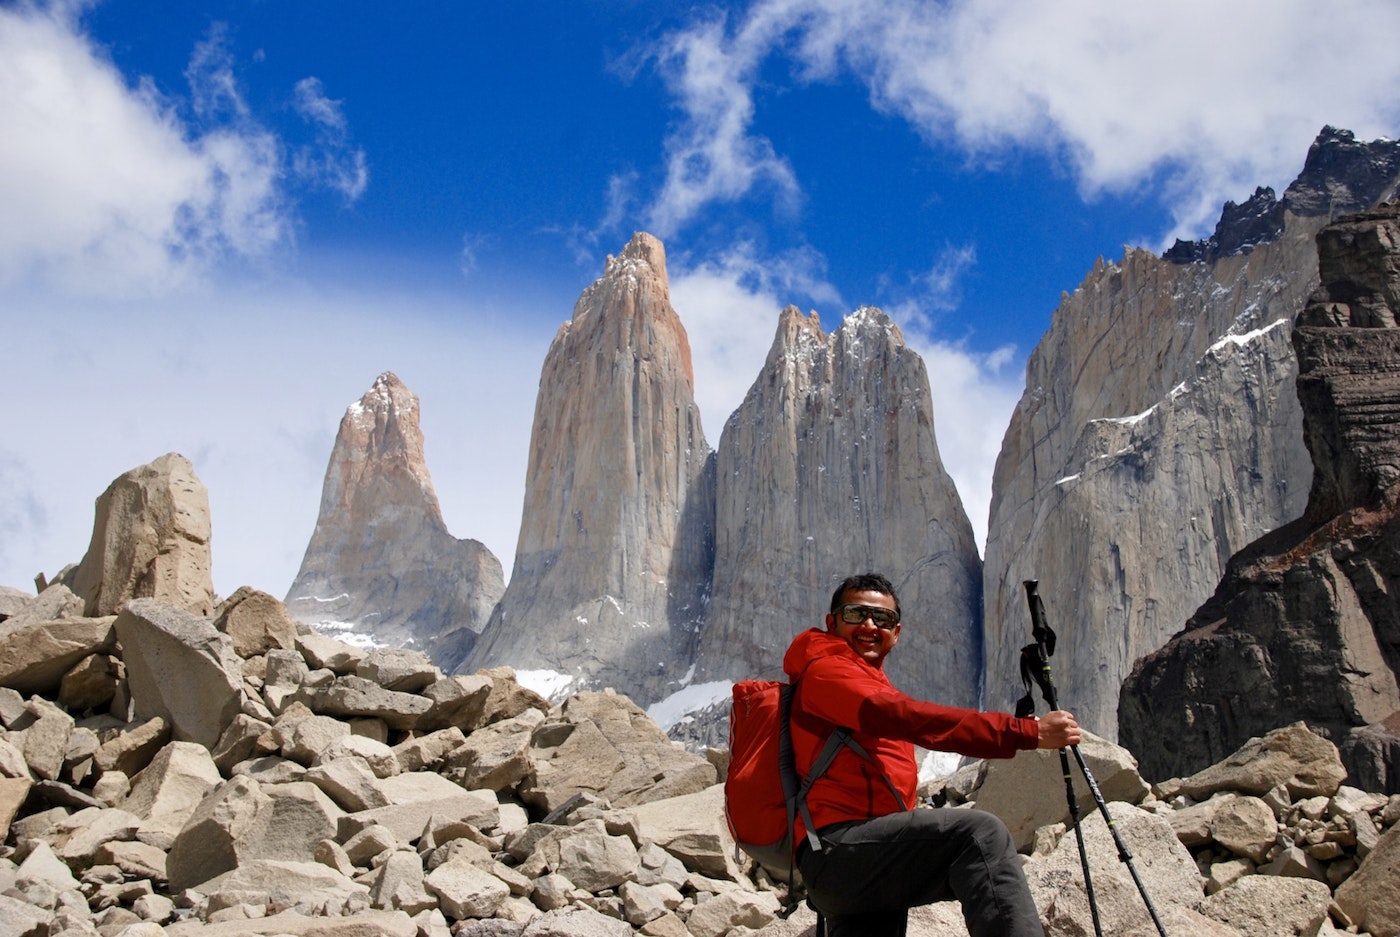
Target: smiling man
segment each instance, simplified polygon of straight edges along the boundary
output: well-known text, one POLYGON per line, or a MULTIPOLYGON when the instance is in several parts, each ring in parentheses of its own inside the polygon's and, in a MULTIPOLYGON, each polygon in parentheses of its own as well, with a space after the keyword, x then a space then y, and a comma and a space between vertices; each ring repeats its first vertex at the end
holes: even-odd
POLYGON ((1039 720, 957 708, 917 700, 896 690, 882 671, 884 660, 898 643, 903 615, 894 588, 884 575, 870 573, 846 578, 833 594, 825 630, 812 628, 796 636, 785 655, 784 670, 797 687, 791 715, 791 730, 797 770, 804 777, 833 730, 845 726, 868 757, 844 747, 806 795, 819 846, 813 846, 800 817, 794 835, 798 863, 811 903, 826 919, 831 937, 879 937, 904 934, 908 908, 951 898, 960 900, 971 937, 1042 935, 1042 928, 1009 833, 999 818, 978 810, 914 808, 918 776, 913 745, 976 757, 1010 757, 1020 750, 1078 745, 1080 730, 1071 714, 1057 710, 1039 720))

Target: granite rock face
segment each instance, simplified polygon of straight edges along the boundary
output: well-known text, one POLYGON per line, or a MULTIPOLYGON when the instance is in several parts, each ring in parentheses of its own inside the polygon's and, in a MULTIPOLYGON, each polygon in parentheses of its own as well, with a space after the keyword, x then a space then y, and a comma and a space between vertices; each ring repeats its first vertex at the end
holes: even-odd
POLYGON ((65 571, 57 580, 84 600, 86 616, 114 615, 123 603, 132 598, 155 598, 200 615, 208 615, 214 606, 210 550, 211 529, 208 494, 187 457, 170 452, 117 478, 97 500, 95 522, 90 546, 80 564, 65 571))
POLYGON ((1299 719, 1336 742, 1353 777, 1380 790, 1400 791, 1400 611, 1394 599, 1400 588, 1400 362, 1400 202, 1333 222, 1317 236, 1321 281, 1292 330, 1299 366, 1297 391, 1304 413, 1304 437, 1316 468, 1304 516, 1253 543, 1232 558, 1218 589, 1168 645, 1138 662, 1124 685, 1120 711, 1124 741, 1137 752, 1148 776, 1185 773, 1209 763, 1250 736, 1299 719))
POLYGON ((317 523, 298 573, 285 599, 292 616, 326 630, 347 630, 370 635, 375 643, 414 646, 432 655, 448 670, 469 652, 505 588, 500 561, 479 541, 452 537, 444 523, 425 460, 418 399, 392 372, 385 372, 343 416, 327 469, 317 523))
POLYGON ((1036 578, 1060 645, 1054 663, 1063 699, 1091 732, 1116 739, 1119 686, 1137 658, 1162 646, 1211 593, 1234 552, 1303 513, 1312 474, 1294 382, 1297 366, 1290 340, 1293 320, 1317 282, 1315 235, 1328 219, 1323 205, 1369 206, 1393 191, 1400 174, 1400 144, 1388 140, 1359 145, 1348 133, 1327 129, 1309 153, 1306 167, 1275 208, 1264 193, 1250 210, 1227 211, 1213 245, 1166 259, 1131 249, 1118 264, 1100 263, 1073 294, 1065 296, 1049 330, 1028 361, 1026 391, 1012 417, 996 467, 984 571, 986 708, 1009 708, 1019 693, 1017 657, 1031 630, 1021 581, 1036 578))
POLYGON ((713 467, 694 397, 689 341, 670 300, 663 245, 654 236, 638 233, 619 256, 608 259, 604 275, 580 296, 571 321, 561 327, 544 361, 532 432, 522 524, 510 584, 466 666, 472 668, 508 664, 520 670, 543 670, 576 676, 580 686, 613 687, 647 706, 690 660, 704 612, 713 559, 713 467))
POLYGON ((909 693, 953 705, 976 706, 980 642, 980 562, 970 525, 953 484, 942 465, 934 435, 934 416, 925 366, 890 319, 875 308, 858 309, 828 336, 815 317, 790 307, 783 312, 763 371, 726 425, 717 457, 714 585, 698 660, 697 679, 735 679, 781 669, 782 654, 796 632, 822 624, 833 588, 849 574, 878 570, 891 577, 907 614, 898 649, 886 666, 894 684, 909 693))

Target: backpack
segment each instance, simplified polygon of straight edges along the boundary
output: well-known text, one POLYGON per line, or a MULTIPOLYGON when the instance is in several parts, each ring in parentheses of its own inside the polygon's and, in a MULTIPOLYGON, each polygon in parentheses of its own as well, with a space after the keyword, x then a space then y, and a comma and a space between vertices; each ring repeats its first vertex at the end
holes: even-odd
MULTIPOLYGON (((776 878, 792 886, 797 882, 793 833, 797 816, 802 816, 810 846, 819 851, 822 847, 806 804, 807 794, 844 746, 877 768, 878 764, 853 738, 851 728, 837 727, 827 739, 806 778, 797 776, 789 723, 796 683, 749 679, 738 682, 733 687, 730 720, 730 763, 725 783, 725 814, 735 844, 776 878)), ((881 773, 900 805, 903 801, 889 778, 881 773)), ((789 910, 795 906, 789 889, 789 910)))

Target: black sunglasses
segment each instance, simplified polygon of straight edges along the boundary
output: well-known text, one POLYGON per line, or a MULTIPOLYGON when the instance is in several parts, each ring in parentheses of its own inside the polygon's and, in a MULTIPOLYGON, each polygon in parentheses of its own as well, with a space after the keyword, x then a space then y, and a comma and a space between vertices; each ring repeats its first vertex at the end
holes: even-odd
POLYGON ((847 604, 839 607, 836 612, 840 620, 847 624, 862 624, 868 617, 878 627, 882 629, 893 629, 898 623, 898 617, 894 611, 885 608, 856 604, 847 604))

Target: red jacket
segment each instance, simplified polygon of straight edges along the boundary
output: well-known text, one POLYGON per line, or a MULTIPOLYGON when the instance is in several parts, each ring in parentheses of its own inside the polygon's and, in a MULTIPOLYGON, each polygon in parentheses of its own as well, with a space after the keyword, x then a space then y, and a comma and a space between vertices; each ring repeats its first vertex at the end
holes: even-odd
MULTIPOLYGON (((854 738, 879 763, 909 807, 914 807, 918 782, 914 745, 981 758, 1011 756, 1018 750, 1038 747, 1038 726, 1033 718, 1018 719, 1007 714, 949 707, 913 699, 895 689, 882 670, 866 662, 839 637, 815 627, 796 636, 785 655, 784 670, 797 687, 790 723, 797 770, 804 777, 832 730, 840 724, 854 729, 854 738)), ((807 803, 816 828, 843 821, 868 819, 901 810, 878 771, 849 749, 843 749, 808 795, 807 803)), ((800 819, 794 841, 799 843, 806 832, 800 819)))

